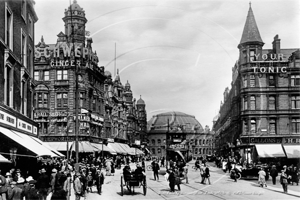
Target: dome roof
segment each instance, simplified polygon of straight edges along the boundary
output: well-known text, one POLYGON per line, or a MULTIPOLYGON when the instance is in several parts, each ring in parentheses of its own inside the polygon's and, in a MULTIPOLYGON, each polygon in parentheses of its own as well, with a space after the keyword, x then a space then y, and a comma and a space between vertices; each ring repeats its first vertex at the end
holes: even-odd
POLYGON ((71 6, 71 9, 74 10, 83 10, 79 5, 77 2, 77 0, 74 0, 71 6))
POLYGON ((140 99, 137 101, 137 105, 145 105, 144 99, 143 101, 140 95, 140 99))
POLYGON ((173 112, 160 113, 162 114, 154 115, 148 122, 149 133, 150 132, 166 132, 168 129, 168 119, 169 121, 169 131, 171 132, 178 127, 182 127, 188 132, 203 132, 204 130, 202 126, 193 115, 189 115, 182 112, 172 111, 173 112))
POLYGON ((105 71, 105 76, 110 77, 112 76, 111 72, 107 71, 105 71))

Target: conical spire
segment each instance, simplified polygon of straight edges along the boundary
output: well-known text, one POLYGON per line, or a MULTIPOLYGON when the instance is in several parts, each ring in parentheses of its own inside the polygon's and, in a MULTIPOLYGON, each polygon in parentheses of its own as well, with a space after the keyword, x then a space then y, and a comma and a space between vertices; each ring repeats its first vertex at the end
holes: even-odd
POLYGON ((244 28, 242 36, 240 43, 241 44, 249 42, 258 42, 263 43, 263 42, 260 35, 255 19, 251 6, 251 2, 250 5, 249 9, 248 14, 244 28))

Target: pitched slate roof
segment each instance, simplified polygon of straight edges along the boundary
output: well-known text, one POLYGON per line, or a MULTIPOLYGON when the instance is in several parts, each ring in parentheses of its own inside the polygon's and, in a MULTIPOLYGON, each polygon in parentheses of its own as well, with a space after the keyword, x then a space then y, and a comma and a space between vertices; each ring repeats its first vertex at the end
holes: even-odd
POLYGON ((243 32, 242 37, 240 43, 241 44, 248 42, 259 42, 263 43, 263 42, 260 35, 255 19, 251 6, 250 6, 247 17, 243 32))

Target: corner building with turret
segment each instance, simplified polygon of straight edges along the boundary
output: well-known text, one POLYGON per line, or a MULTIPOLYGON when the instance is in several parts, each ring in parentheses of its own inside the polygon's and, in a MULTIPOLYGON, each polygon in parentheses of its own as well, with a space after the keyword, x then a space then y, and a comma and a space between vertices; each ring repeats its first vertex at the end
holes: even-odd
POLYGON ((243 163, 258 162, 274 162, 299 163, 300 125, 300 119, 299 115, 300 107, 300 94, 299 90, 300 82, 300 53, 299 48, 281 49, 281 40, 277 34, 274 38, 271 49, 263 49, 264 43, 260 34, 251 6, 250 6, 240 43, 238 44, 239 54, 239 58, 232 70, 232 77, 231 88, 226 88, 224 92, 224 98, 221 103, 219 113, 213 120, 213 129, 215 132, 215 146, 217 154, 225 156, 237 156, 243 163))
POLYGON ((130 149, 129 144, 136 140, 140 140, 139 136, 141 131, 140 124, 144 124, 137 110, 136 112, 129 83, 124 87, 121 83, 119 74, 113 79, 110 72, 105 71, 103 66, 98 66, 99 59, 96 52, 92 48, 93 39, 86 36, 86 26, 87 20, 85 16, 85 11, 78 4, 76 0, 74 0, 72 4, 65 10, 63 19, 64 23, 64 32, 60 32, 57 36, 57 42, 49 45, 43 37, 35 47, 35 51, 34 70, 33 74, 35 87, 35 91, 33 96, 34 120, 39 124, 38 135, 40 138, 58 151, 67 152, 67 149, 74 152, 75 148, 75 141, 77 136, 79 143, 79 152, 89 153, 103 151, 113 153, 121 153, 127 155, 130 149), (113 148, 102 147, 101 142, 105 140, 113 141, 118 148, 118 152, 113 148), (76 127, 76 114, 78 114, 78 127, 76 127), (132 123, 134 125, 134 132, 130 133, 132 123), (132 111, 133 118, 128 117, 132 111), (128 93, 132 96, 127 97, 128 93), (127 121, 135 121, 131 123, 127 121), (76 102, 76 95, 78 99, 76 102))

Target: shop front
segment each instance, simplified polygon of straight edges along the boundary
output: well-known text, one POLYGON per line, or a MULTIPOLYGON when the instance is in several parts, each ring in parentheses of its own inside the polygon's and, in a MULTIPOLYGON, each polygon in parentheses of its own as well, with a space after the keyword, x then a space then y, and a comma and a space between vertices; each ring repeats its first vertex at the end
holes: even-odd
POLYGON ((254 136, 250 137, 241 137, 241 145, 236 148, 239 152, 244 162, 242 163, 251 164, 256 164, 275 165, 280 167, 284 165, 289 165, 293 164, 295 165, 299 165, 300 157, 300 146, 299 148, 300 141, 299 137, 295 136, 285 137, 257 137, 254 136))

